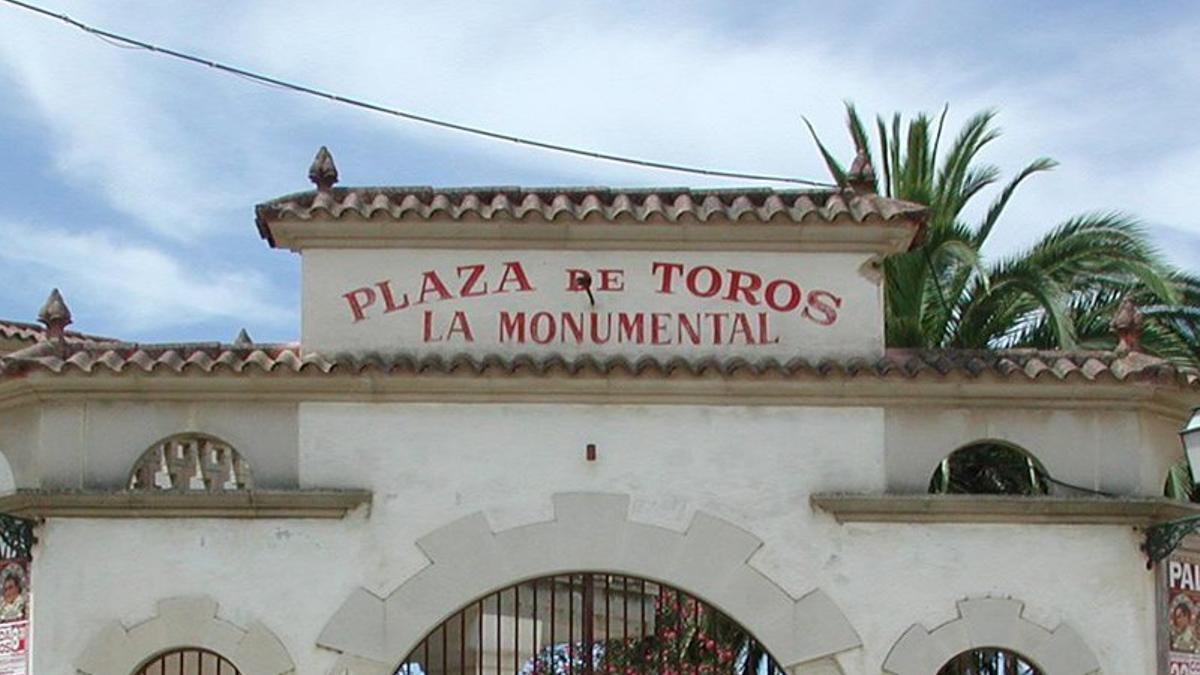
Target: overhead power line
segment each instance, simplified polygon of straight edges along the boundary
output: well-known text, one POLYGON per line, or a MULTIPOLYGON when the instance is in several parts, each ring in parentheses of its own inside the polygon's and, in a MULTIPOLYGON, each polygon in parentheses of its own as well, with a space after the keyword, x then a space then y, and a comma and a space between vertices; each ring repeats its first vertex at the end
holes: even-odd
POLYGON ((838 187, 831 183, 791 177, 717 170, 642 159, 600 152, 512 135, 400 110, 363 100, 344 96, 165 47, 91 26, 64 14, 57 13, 19 0, 0 0, 5 3, 67 24, 118 47, 140 49, 241 77, 256 83, 284 89, 354 107, 442 128, 483 137, 581 157, 669 171, 716 177, 796 184, 826 188, 838 187))

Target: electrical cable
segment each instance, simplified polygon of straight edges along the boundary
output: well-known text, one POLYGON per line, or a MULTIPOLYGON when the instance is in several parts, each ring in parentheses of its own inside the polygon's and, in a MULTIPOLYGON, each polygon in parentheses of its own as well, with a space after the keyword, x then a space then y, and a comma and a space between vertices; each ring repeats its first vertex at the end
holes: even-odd
POLYGON ((347 97, 168 48, 91 26, 75 19, 19 0, 0 0, 4 3, 62 22, 101 39, 114 46, 140 49, 241 77, 261 85, 283 88, 295 92, 374 112, 481 137, 592 159, 632 165, 647 168, 715 177, 796 184, 822 188, 838 188, 836 184, 799 178, 708 169, 611 154, 521 137, 396 109, 359 99, 347 97))
POLYGON ((1107 492, 1084 487, 1068 483, 1057 479, 1047 474, 1043 473, 1041 477, 1051 483, 1074 490, 1081 492, 1093 494, 1110 498, 1117 498, 1117 495, 1107 492))

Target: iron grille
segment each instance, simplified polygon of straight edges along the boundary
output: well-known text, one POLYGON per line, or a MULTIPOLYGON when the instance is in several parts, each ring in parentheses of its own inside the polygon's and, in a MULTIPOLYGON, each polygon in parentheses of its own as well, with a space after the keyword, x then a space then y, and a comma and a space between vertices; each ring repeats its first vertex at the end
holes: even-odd
POLYGON ((937 675, 1042 675, 1042 671, 1020 655, 1009 650, 994 648, 983 648, 968 651, 956 656, 939 670, 937 675))
POLYGON ((0 514, 0 559, 8 560, 17 559, 30 560, 33 546, 37 542, 33 533, 34 521, 5 514, 0 514))
POLYGON ((183 648, 162 653, 136 671, 135 675, 242 675, 237 667, 220 655, 205 649, 195 648, 183 648))
POLYGON ((640 578, 602 573, 573 573, 533 579, 498 591, 475 601, 436 627, 412 651, 395 672, 400 675, 784 675, 783 669, 748 631, 714 607, 678 589, 640 578))

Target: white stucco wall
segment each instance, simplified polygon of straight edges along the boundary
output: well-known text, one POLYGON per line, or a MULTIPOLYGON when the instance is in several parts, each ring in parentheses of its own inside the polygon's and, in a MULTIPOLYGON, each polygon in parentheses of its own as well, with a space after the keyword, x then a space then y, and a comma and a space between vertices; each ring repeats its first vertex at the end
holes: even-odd
POLYGON ((0 451, 6 451, 21 486, 51 489, 124 489, 134 463, 151 445, 171 435, 187 432, 202 432, 220 438, 235 447, 252 466, 258 488, 293 487, 297 482, 296 403, 204 401, 158 401, 97 401, 46 403, 40 406, 0 411, 0 451))
POLYGON ((209 594, 235 624, 261 620, 282 639, 301 673, 327 673, 337 654, 313 646, 317 635, 346 598, 359 586, 385 595, 427 563, 413 541, 463 516, 483 511, 496 531, 551 517, 551 494, 588 491, 629 494, 632 520, 681 530, 699 509, 739 525, 765 542, 750 562, 794 597, 820 587, 844 610, 864 645, 838 657, 847 675, 876 675, 892 644, 915 622, 931 628, 954 618, 956 600, 986 595, 1011 596, 1026 603, 1026 617, 1050 628, 1064 621, 1078 630, 1110 674, 1153 673, 1153 577, 1145 569, 1130 528, 999 525, 838 525, 828 514, 812 512, 807 499, 812 492, 884 490, 885 480, 885 413, 880 408, 375 404, 305 403, 299 410, 299 477, 303 486, 368 488, 375 492, 374 505, 341 521, 137 521, 53 520, 43 527, 35 568, 37 623, 35 673, 71 673, 71 664, 101 627, 115 619, 148 618, 161 597, 209 594), (584 461, 585 444, 597 444, 598 462, 584 461))
POLYGON ((986 439, 1004 441, 1018 446, 1037 458, 1052 478, 1085 488, 1120 494, 1138 494, 1161 495, 1165 469, 1154 487, 1154 477, 1143 478, 1143 470, 1156 469, 1155 462, 1134 461, 1139 457, 1153 457, 1157 454, 1152 447, 1144 447, 1138 412, 1133 411, 1027 408, 1000 408, 983 406, 972 408, 894 408, 887 411, 888 456, 888 490, 894 492, 924 493, 939 462, 964 444, 986 439))
POLYGON ((38 479, 37 454, 39 431, 40 409, 34 406, 23 406, 0 410, 0 451, 11 474, 14 487, 36 487, 38 479))

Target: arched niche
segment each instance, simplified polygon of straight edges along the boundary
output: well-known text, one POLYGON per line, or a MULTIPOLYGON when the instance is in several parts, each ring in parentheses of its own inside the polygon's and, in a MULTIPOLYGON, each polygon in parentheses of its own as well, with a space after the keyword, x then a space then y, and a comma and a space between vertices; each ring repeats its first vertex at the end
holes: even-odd
POLYGON ((1041 495, 1050 494, 1051 484, 1049 474, 1041 463, 1030 451, 1010 442, 993 439, 980 439, 959 447, 944 457, 933 470, 929 480, 928 492, 935 494, 996 494, 1041 495))
POLYGON ((1023 617, 1024 603, 1006 598, 976 598, 959 601, 957 617, 931 630, 917 624, 910 627, 891 649, 883 664, 883 670, 890 675, 929 675, 938 673, 957 656, 973 650, 1002 649, 1019 654, 1047 674, 1058 675, 1098 675, 1101 671, 1100 663, 1078 633, 1065 624, 1049 629, 1023 617))
POLYGON ((134 675, 158 656, 179 651, 200 650, 214 653, 236 665, 241 675, 295 675, 295 666, 282 643, 268 628, 254 621, 244 628, 219 618, 217 602, 205 597, 182 597, 159 601, 155 616, 146 621, 128 626, 116 620, 97 633, 75 664, 77 675, 134 675))
POLYGON ((553 496, 554 519, 493 533, 482 513, 466 517, 430 533, 416 542, 430 563, 383 598, 361 587, 344 602, 319 635, 318 645, 341 653, 335 672, 341 675, 389 675, 434 628, 476 599, 527 580, 584 570, 641 578, 677 588, 706 601, 745 628, 791 673, 838 672, 832 655, 861 646, 860 639, 836 603, 818 588, 796 599, 747 563, 763 542, 736 525, 700 512, 684 533, 632 521, 628 519, 629 499, 626 495, 574 493, 553 496))
POLYGON ((162 491, 203 493, 236 491, 252 489, 254 484, 251 468, 239 452, 228 443, 214 436, 195 432, 186 432, 172 435, 155 442, 141 454, 130 470, 126 488, 132 491, 162 491))

